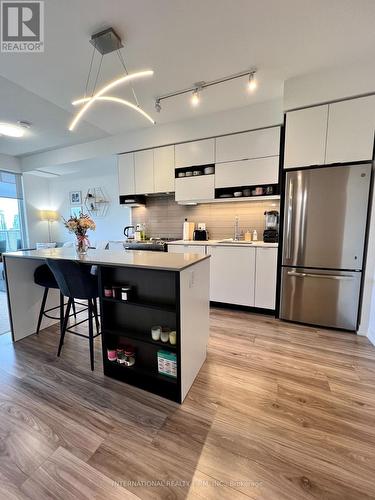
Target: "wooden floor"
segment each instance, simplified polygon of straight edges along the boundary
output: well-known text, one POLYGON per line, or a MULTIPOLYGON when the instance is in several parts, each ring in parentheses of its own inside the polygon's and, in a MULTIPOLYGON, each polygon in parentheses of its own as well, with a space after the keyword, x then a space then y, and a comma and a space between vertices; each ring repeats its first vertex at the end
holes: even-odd
POLYGON ((287 324, 259 315, 216 309, 211 312, 211 333, 208 358, 186 400, 181 406, 104 377, 101 372, 100 341, 97 341, 96 372, 90 373, 86 340, 70 336, 66 340, 61 360, 56 358, 57 330, 52 328, 12 345, 8 336, 0 336, 0 499, 143 499, 169 498, 234 499, 370 499, 375 499, 375 350, 366 339, 352 335, 287 324))

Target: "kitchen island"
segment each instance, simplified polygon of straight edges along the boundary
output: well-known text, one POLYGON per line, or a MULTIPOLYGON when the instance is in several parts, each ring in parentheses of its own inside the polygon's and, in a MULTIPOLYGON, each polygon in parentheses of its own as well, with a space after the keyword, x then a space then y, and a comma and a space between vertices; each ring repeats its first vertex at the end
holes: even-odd
MULTIPOLYGON (((17 341, 35 333, 43 289, 34 283, 33 275, 36 268, 45 262, 46 258, 75 261, 91 266, 97 266, 99 286, 104 374, 179 402, 183 401, 206 357, 209 326, 209 256, 190 254, 177 254, 129 251, 90 250, 86 256, 78 258, 73 248, 58 248, 7 253, 3 255, 7 284, 10 315, 13 340, 17 341), (129 367, 108 359, 108 351, 130 347, 135 351, 135 364, 129 367), (175 343, 152 340, 151 327, 158 325, 175 332, 175 343), (104 290, 112 288, 119 290, 125 286, 131 287, 126 301, 122 299, 120 291, 113 297, 105 296, 104 290), (177 367, 175 373, 167 375, 160 371, 160 363, 164 361, 177 367)), ((57 306, 59 302, 58 292, 52 289, 47 307, 57 306)), ((46 319, 43 327, 57 321, 46 319)))

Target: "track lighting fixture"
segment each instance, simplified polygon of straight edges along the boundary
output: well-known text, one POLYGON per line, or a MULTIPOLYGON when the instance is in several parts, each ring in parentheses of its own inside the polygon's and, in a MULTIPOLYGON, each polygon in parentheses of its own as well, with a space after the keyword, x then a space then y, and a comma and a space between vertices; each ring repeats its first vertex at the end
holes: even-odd
POLYGON ((255 72, 253 72, 249 74, 248 85, 248 90, 252 92, 256 90, 257 86, 257 83, 255 77, 255 72))
POLYGON ((207 82, 204 81, 195 83, 193 86, 185 89, 172 92, 156 97, 155 102, 155 108, 157 112, 161 112, 161 101, 167 99, 188 93, 191 94, 191 102, 192 106, 197 107, 200 102, 200 94, 202 90, 208 87, 220 84, 229 81, 247 76, 248 78, 248 90, 253 91, 256 89, 257 85, 255 78, 256 69, 252 68, 252 69, 231 75, 215 80, 207 82))

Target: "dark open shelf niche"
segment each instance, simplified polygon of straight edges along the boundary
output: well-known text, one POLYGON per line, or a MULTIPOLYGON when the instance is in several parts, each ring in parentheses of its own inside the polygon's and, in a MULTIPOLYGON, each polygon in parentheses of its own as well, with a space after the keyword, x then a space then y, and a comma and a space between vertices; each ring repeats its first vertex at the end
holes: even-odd
POLYGON ((177 167, 175 170, 175 178, 182 179, 190 179, 195 177, 199 177, 207 175, 213 175, 215 174, 215 170, 212 174, 204 174, 204 169, 207 167, 214 167, 214 170, 215 168, 215 164, 207 164, 203 165, 194 166, 186 167, 177 167), (198 171, 202 172, 202 176, 194 176, 194 175, 186 177, 178 177, 178 173, 182 172, 186 172, 189 171, 198 171))
POLYGON ((131 372, 137 373, 143 376, 148 377, 159 380, 165 382, 176 384, 178 378, 169 376, 156 372, 147 371, 141 368, 136 364, 130 367, 125 365, 120 364, 115 361, 108 361, 108 366, 114 366, 119 369, 131 372))
POLYGON ((181 364, 180 341, 179 282, 179 274, 172 271, 129 268, 121 268, 109 266, 101 266, 99 275, 100 281, 100 289, 104 291, 104 286, 122 286, 127 283, 132 286, 135 293, 131 301, 125 301, 115 298, 101 296, 101 309, 103 358, 104 374, 108 376, 172 400, 176 402, 181 402, 181 364), (112 349, 126 346, 131 345, 136 350, 136 363, 131 367, 127 367, 116 362, 109 361, 107 357, 107 348, 112 349), (157 354, 159 350, 176 353, 177 362, 177 378, 169 377, 158 372, 158 361, 157 354), (177 331, 177 342, 176 346, 158 341, 152 341, 150 328, 155 325, 161 325, 177 331))
POLYGON ((162 310, 169 312, 174 313, 176 309, 175 306, 171 305, 160 304, 143 302, 133 301, 124 301, 120 299, 107 297, 102 296, 102 300, 115 303, 118 303, 130 306, 148 308, 162 310))
MULTIPOLYGON (((110 330, 108 330, 104 333, 116 337, 121 337, 153 345, 159 348, 173 350, 171 351, 176 351, 177 345, 173 345, 169 343, 164 343, 160 341, 154 341, 151 337, 151 332, 143 334, 139 334, 135 332, 110 330)), ((117 346, 112 346, 115 348, 117 346)))
POLYGON ((227 199, 238 199, 238 200, 245 199, 250 199, 267 196, 272 196, 279 195, 280 191, 279 184, 268 184, 264 185, 258 184, 257 185, 247 186, 240 186, 220 188, 215 188, 215 199, 225 199, 227 198, 220 198, 220 195, 225 194, 232 194, 237 191, 243 191, 244 189, 248 189, 253 190, 258 187, 266 188, 271 186, 273 189, 273 193, 271 194, 252 195, 247 197, 243 196, 237 198, 233 196, 227 199))
POLYGON ((179 380, 156 373, 141 370, 134 365, 134 367, 123 367, 123 366, 113 362, 107 361, 104 365, 104 374, 110 377, 155 394, 176 402, 181 402, 181 397, 180 393, 179 380))

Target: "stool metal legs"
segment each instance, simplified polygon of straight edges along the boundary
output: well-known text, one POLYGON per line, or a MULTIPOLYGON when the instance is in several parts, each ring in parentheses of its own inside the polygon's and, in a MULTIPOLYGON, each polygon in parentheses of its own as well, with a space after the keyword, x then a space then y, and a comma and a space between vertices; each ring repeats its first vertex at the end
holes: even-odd
POLYGON ((69 298, 64 318, 62 324, 60 339, 57 356, 60 356, 61 352, 64 342, 66 331, 87 339, 88 338, 89 342, 90 358, 90 362, 91 370, 94 371, 94 338, 100 335, 100 328, 97 308, 96 299, 88 299, 88 319, 80 321, 74 325, 71 325, 68 329, 68 322, 70 315, 70 311, 74 304, 74 299, 69 298), (86 321, 88 321, 89 331, 89 335, 84 335, 70 329, 77 326, 86 321), (97 333, 94 335, 94 320, 95 318, 96 329, 97 333))
POLYGON ((44 291, 41 306, 39 314, 36 332, 36 334, 39 334, 40 329, 44 313, 46 303, 48 296, 49 288, 44 288, 44 291))

